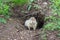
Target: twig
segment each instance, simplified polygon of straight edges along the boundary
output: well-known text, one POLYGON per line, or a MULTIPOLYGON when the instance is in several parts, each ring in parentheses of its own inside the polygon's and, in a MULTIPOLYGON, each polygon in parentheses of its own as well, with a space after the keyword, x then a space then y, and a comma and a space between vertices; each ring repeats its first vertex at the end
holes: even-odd
POLYGON ((39 12, 40 11, 37 11, 33 12, 31 15, 31 13, 20 18, 25 18, 26 16, 35 15, 33 14, 38 14, 39 12))

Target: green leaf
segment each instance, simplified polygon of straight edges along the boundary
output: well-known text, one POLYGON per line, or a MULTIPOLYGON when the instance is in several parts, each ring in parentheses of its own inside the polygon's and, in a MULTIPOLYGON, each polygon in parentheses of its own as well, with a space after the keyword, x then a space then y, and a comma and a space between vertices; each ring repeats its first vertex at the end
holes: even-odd
POLYGON ((4 18, 0 18, 0 22, 2 23, 6 23, 6 20, 4 18))
POLYGON ((28 10, 31 10, 32 6, 33 5, 29 5, 28 8, 28 10))
POLYGON ((30 0, 31 4, 34 0, 30 0))

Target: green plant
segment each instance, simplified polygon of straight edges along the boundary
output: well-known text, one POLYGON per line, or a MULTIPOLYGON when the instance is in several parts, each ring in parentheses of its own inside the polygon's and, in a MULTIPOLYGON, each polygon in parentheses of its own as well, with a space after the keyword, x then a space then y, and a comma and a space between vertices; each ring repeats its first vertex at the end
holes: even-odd
POLYGON ((48 18, 50 21, 49 23, 49 21, 44 25, 44 29, 47 30, 53 30, 51 31, 56 30, 60 30, 60 19, 59 18, 54 16, 49 16, 51 17, 47 17, 45 20, 45 22, 48 18))
POLYGON ((28 3, 28 10, 31 10, 32 6, 32 2, 35 0, 29 0, 28 3))
POLYGON ((60 37, 60 33, 59 33, 55 36, 60 37))
POLYGON ((0 22, 2 23, 6 23, 6 19, 2 18, 0 18, 0 22))
POLYGON ((6 3, 5 5, 1 0, 0 2, 0 16, 3 15, 5 17, 1 18, 3 17, 0 17, 0 22, 5 23, 6 23, 6 18, 9 18, 10 14, 9 13, 9 7, 6 3))
POLYGON ((18 5, 21 5, 28 4, 28 0, 13 0, 11 1, 18 5))
POLYGON ((34 7, 36 9, 41 9, 41 8, 38 4, 34 4, 33 8, 34 7))
POLYGON ((50 0, 51 4, 50 7, 52 10, 52 15, 48 17, 45 17, 45 21, 47 21, 47 22, 44 26, 44 29, 47 30, 60 30, 60 17, 59 19, 60 15, 60 0, 50 0), (49 20, 50 21, 48 21, 48 20, 49 20))
POLYGON ((52 3, 50 7, 52 8, 52 11, 55 15, 55 13, 59 14, 57 15, 60 16, 60 0, 50 0, 51 2, 52 3))
POLYGON ((4 15, 5 17, 8 16, 9 16, 9 6, 6 4, 2 4, 4 3, 0 2, 0 15, 4 15))
POLYGON ((33 3, 37 0, 29 0, 28 5, 28 11, 31 10, 32 6, 33 8, 39 10, 37 9, 41 9, 41 7, 37 4, 33 3))

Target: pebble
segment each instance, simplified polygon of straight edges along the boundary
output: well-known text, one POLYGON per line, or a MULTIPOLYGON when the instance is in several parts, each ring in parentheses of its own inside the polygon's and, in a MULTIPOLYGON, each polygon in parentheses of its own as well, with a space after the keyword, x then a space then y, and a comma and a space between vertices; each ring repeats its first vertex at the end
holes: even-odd
POLYGON ((43 4, 47 5, 47 2, 43 2, 43 4))
POLYGON ((16 40, 18 39, 13 39, 16 40))

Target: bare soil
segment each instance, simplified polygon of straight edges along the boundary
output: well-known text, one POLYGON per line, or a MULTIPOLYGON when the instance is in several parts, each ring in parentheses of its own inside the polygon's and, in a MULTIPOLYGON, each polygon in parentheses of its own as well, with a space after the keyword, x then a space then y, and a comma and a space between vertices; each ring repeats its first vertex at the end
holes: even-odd
POLYGON ((21 25, 20 20, 15 19, 11 18, 11 20, 10 20, 5 24, 0 23, 0 40, 60 40, 60 36, 58 35, 60 32, 60 31, 44 31, 43 28, 39 29, 34 30, 36 31, 32 30, 29 30, 23 26, 21 25))
POLYGON ((41 9, 35 10, 33 7, 32 10, 28 11, 27 11, 25 7, 27 6, 22 7, 24 8, 23 9, 25 8, 24 12, 25 11, 26 14, 22 14, 24 13, 23 11, 22 13, 19 6, 15 6, 15 7, 11 9, 14 13, 10 19, 9 17, 9 21, 8 19, 6 24, 0 23, 0 40, 60 40, 60 36, 58 35, 60 32, 60 31, 47 31, 43 30, 44 20, 45 16, 47 16, 51 15, 51 10, 49 8, 50 2, 47 0, 38 0, 40 1, 36 1, 36 5, 37 4, 41 6, 41 9), (39 28, 38 27, 35 31, 33 30, 28 30, 24 25, 25 20, 26 20, 32 16, 34 16, 37 20, 39 28), (44 7, 43 2, 47 2, 47 6, 44 7), (36 14, 33 13, 38 13, 38 15, 36 14), (39 13, 40 13, 40 14, 39 15, 39 13), (37 16, 38 16, 38 17, 37 18, 37 16))

